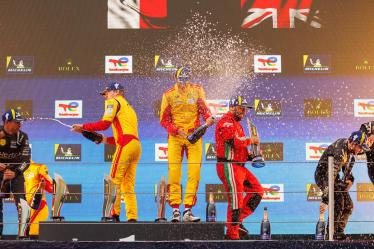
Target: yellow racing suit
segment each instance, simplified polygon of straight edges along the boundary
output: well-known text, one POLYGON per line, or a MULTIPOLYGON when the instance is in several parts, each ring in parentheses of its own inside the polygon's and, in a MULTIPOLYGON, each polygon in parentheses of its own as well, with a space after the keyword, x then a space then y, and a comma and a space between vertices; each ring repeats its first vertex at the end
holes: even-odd
POLYGON ((183 88, 177 82, 173 87, 164 92, 162 99, 160 117, 160 124, 168 131, 168 180, 169 202, 170 206, 174 208, 178 208, 182 201, 181 194, 181 188, 180 184, 182 175, 182 164, 183 154, 185 151, 188 162, 188 178, 185 191, 184 202, 185 207, 189 208, 195 205, 196 201, 196 193, 198 188, 200 177, 200 172, 202 157, 202 138, 194 144, 189 143, 187 139, 177 137, 178 129, 183 129, 186 134, 191 134, 195 128, 200 127, 200 115, 205 120, 212 116, 206 104, 205 97, 205 93, 203 89, 199 84, 185 83, 183 88))
POLYGON ((100 122, 84 124, 82 128, 89 131, 104 130, 108 128, 112 124, 113 137, 107 137, 107 143, 116 145, 116 150, 113 159, 110 171, 110 175, 117 187, 117 195, 112 213, 114 215, 120 216, 121 202, 121 194, 124 199, 126 210, 126 215, 128 220, 137 220, 137 203, 134 189, 135 185, 136 167, 141 155, 141 145, 138 138, 138 125, 137 116, 134 110, 122 95, 105 101, 105 111, 102 119, 100 122))
POLYGON ((42 164, 38 164, 31 161, 29 168, 24 172, 25 184, 26 196, 26 200, 31 207, 36 206, 32 204, 36 200, 36 195, 40 194, 42 195, 41 202, 37 204, 37 209, 31 208, 30 225, 29 235, 39 235, 39 222, 44 221, 48 219, 48 208, 45 196, 44 191, 51 193, 53 192, 53 182, 52 178, 48 174, 48 169, 46 165, 42 164), (42 182, 44 180, 45 185, 43 189, 42 182), (40 190, 40 193, 37 191, 40 190))

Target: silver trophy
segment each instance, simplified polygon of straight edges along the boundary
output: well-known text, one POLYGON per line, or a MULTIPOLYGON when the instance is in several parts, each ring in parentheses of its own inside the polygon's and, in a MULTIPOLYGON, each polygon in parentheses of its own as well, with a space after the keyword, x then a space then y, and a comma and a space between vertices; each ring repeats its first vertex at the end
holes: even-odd
POLYGON ((115 221, 112 216, 112 210, 114 205, 115 199, 116 201, 117 190, 116 186, 112 179, 107 175, 104 175, 104 193, 103 212, 102 221, 107 221, 111 222, 115 221))
POLYGON ((55 172, 53 182, 54 191, 53 189, 52 208, 52 220, 55 221, 63 221, 65 217, 60 216, 60 214, 61 208, 65 200, 66 195, 69 193, 68 190, 67 186, 65 182, 61 176, 55 172))
POLYGON ((157 222, 166 222, 167 220, 165 217, 165 210, 166 202, 168 197, 167 192, 167 186, 165 178, 163 175, 160 183, 155 185, 155 200, 157 207, 157 218, 154 220, 157 222))
POLYGON ((19 222, 18 227, 18 239, 24 239, 28 237, 28 232, 30 224, 29 222, 30 222, 31 209, 26 200, 22 199, 20 199, 20 201, 18 205, 18 218, 19 222))
MULTIPOLYGON (((252 162, 252 166, 256 168, 261 168, 265 166, 265 161, 261 154, 260 145, 260 143, 257 144, 259 145, 251 144, 251 153, 253 156, 252 162)), ((250 137, 253 138, 257 137, 259 140, 259 136, 257 131, 257 127, 251 122, 250 121, 248 117, 247 120, 247 127, 249 131, 250 137)))

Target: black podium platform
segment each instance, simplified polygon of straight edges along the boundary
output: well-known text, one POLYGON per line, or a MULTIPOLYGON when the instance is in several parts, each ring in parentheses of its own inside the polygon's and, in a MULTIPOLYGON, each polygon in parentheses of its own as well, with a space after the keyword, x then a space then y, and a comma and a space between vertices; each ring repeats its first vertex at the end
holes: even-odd
POLYGON ((165 241, 188 240, 222 240, 224 237, 224 223, 168 223, 143 222, 133 223, 122 222, 116 223, 88 222, 40 222, 40 232, 39 239, 42 240, 65 241, 71 241, 76 239, 79 241, 118 241, 121 239, 134 235, 135 237, 135 241, 165 241))

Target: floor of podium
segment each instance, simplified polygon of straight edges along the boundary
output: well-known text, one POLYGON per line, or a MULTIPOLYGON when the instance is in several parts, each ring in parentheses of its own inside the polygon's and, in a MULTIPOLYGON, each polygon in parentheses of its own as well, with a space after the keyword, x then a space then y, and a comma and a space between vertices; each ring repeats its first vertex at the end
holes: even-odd
POLYGON ((107 222, 40 222, 40 231, 39 240, 58 241, 70 241, 74 240, 83 241, 115 241, 124 240, 147 241, 169 241, 192 240, 220 240, 224 239, 224 230, 225 224, 220 222, 212 223, 201 222, 195 223, 181 223, 159 222, 141 222, 135 223, 121 222, 117 223, 107 222))
MULTIPOLYGON (((351 235, 352 240, 346 241, 315 241, 313 235, 306 235, 301 234, 297 235, 272 235, 272 240, 266 241, 260 241, 258 235, 251 235, 250 240, 234 241, 223 240, 224 232, 224 223, 157 223, 153 222, 133 223, 122 222, 118 223, 86 222, 42 222, 40 225, 40 236, 38 240, 0 240, 0 248, 13 249, 27 249, 31 248, 38 249, 86 249, 90 248, 101 249, 117 249, 121 248, 126 249, 147 249, 170 248, 177 249, 192 248, 196 249, 201 248, 245 249, 249 248, 254 249, 276 248, 289 249, 301 248, 322 249, 353 249, 351 248, 363 249, 374 248, 373 235, 369 234, 351 235)), ((9 237, 3 237, 3 239, 13 239, 9 237)))
POLYGON ((101 242, 97 241, 91 242, 86 242, 78 241, 74 242, 52 241, 0 241, 0 248, 13 249, 52 249, 105 249, 159 249, 163 248, 184 249, 204 249, 208 248, 223 249, 265 249, 269 248, 296 249, 302 249, 306 248, 311 249, 366 249, 373 248, 374 244, 373 241, 335 241, 331 242, 327 241, 297 240, 283 240, 279 241, 275 240, 267 241, 260 241, 257 240, 253 241, 168 241, 159 242, 155 241, 141 242, 101 242))

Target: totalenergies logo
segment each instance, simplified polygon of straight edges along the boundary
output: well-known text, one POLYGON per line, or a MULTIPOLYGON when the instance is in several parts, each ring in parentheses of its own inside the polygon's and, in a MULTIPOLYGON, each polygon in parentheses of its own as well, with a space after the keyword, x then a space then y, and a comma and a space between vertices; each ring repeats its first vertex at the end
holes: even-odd
POLYGON ((329 145, 328 143, 307 143, 306 146, 306 160, 319 160, 322 155, 329 145))
POLYGON ((71 112, 77 112, 79 105, 79 103, 77 102, 71 102, 68 104, 60 103, 59 106, 61 108, 66 112, 68 111, 71 112))
POLYGON ((355 99, 354 102, 354 116, 357 117, 374 117, 374 99, 355 99))
POLYGON ((254 72, 257 73, 281 73, 281 55, 254 55, 254 72))
POLYGON ((270 186, 270 188, 263 188, 264 192, 264 194, 274 196, 279 195, 280 187, 277 185, 274 185, 270 186))
POLYGON ((56 100, 55 103, 55 118, 82 118, 82 100, 56 100))
POLYGON ((283 202, 284 200, 284 185, 282 184, 262 184, 262 186, 264 193, 262 200, 262 201, 269 202, 283 202))
POLYGON ((116 74, 128 73, 132 73, 132 56, 128 55, 121 55, 117 56, 105 56, 105 73, 116 74))
POLYGON ((258 62, 262 63, 263 66, 275 66, 277 61, 277 58, 275 57, 269 57, 265 59, 263 58, 258 58, 258 62))
POLYGON ((168 144, 166 143, 158 143, 156 144, 155 145, 155 161, 167 161, 168 159, 168 144))
POLYGON ((216 116, 216 117, 220 117, 227 112, 228 112, 229 108, 229 100, 207 100, 207 104, 212 114, 216 116))
POLYGON ((118 59, 109 59, 109 62, 113 64, 114 67, 123 67, 127 66, 127 64, 129 60, 127 57, 122 57, 118 59))

